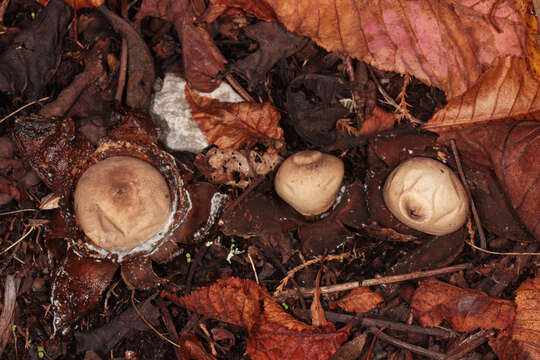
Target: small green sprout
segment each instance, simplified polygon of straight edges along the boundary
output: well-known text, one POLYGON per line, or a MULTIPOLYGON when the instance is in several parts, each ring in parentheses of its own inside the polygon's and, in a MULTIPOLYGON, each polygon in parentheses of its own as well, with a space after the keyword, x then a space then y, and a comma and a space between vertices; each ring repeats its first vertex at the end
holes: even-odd
POLYGON ((37 346, 38 357, 41 359, 45 356, 45 351, 43 346, 37 346))
POLYGON ((186 253, 186 260, 189 265, 192 261, 191 255, 190 253, 186 253))
POLYGON ((281 304, 282 306, 285 310, 289 310, 289 307, 287 303, 286 302, 282 302, 281 304))

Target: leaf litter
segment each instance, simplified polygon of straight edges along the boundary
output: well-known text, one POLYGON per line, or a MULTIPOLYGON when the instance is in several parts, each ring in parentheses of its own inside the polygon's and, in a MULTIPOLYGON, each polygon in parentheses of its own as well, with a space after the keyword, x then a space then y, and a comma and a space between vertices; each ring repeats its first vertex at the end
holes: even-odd
POLYGON ((76 353, 97 357, 184 358, 323 359, 357 357, 416 358, 419 354, 436 359, 457 354, 508 359, 539 359, 536 274, 539 231, 538 157, 539 149, 537 95, 540 56, 534 38, 538 29, 530 1, 347 1, 191 1, 144 0, 136 4, 67 3, 78 11, 72 28, 70 7, 57 0, 41 5, 14 0, 1 2, 2 26, 7 32, 0 51, 0 213, 0 273, 21 282, 13 312, 12 285, 1 287, 0 350, 12 357, 74 358, 76 353), (172 151, 195 202, 210 204, 190 218, 189 224, 148 261, 132 260, 117 273, 115 264, 79 258, 67 244, 65 226, 54 209, 37 211, 40 199, 63 187, 62 176, 70 173, 73 155, 89 153, 104 138, 150 143, 159 139, 159 125, 146 126, 154 79, 172 71, 186 79, 191 113, 211 146, 197 154, 172 151), (455 172, 461 164, 480 218, 452 234, 433 237, 401 224, 386 208, 381 191, 389 171, 412 156, 429 157, 447 163, 455 172), (331 152, 345 162, 345 178, 335 203, 327 213, 315 218, 302 217, 275 194, 272 179, 283 158, 303 149, 331 152), (81 313, 64 319, 77 329, 74 335, 54 336, 50 296, 52 284, 65 284, 81 313), (196 94, 213 90, 226 81, 247 100, 241 104, 224 102, 196 94), (465 262, 464 270, 417 282, 422 272, 465 262), (473 340, 469 345, 440 336, 431 326, 450 328, 473 340), (488 249, 472 250, 479 225, 487 231, 488 249), (270 294, 285 276, 290 284, 278 304, 270 294), (456 162, 448 144, 454 138, 463 160, 456 162), (360 288, 361 279, 378 278, 375 286, 360 288), (23 154, 46 144, 53 152, 23 154), (410 112, 429 120, 419 127, 410 112), (134 121, 135 127, 126 127, 125 117, 134 121), (360 316, 376 318, 369 325, 360 316), (159 291, 167 301, 153 299, 159 291))

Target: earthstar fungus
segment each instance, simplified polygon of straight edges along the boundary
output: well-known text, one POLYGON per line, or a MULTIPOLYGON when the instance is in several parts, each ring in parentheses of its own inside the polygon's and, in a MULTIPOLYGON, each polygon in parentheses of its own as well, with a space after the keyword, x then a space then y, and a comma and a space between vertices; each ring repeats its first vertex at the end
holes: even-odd
POLYGON ((102 293, 108 286, 119 266, 123 279, 130 288, 147 290, 164 283, 152 270, 152 262, 167 262, 182 251, 176 243, 190 243, 201 240, 213 224, 226 198, 210 184, 186 184, 187 177, 183 166, 172 156, 158 147, 159 130, 146 115, 136 112, 125 112, 120 115, 121 122, 93 147, 84 137, 76 135, 73 119, 42 118, 34 115, 16 120, 15 137, 22 153, 44 181, 60 199, 60 221, 54 225, 63 229, 52 229, 52 234, 65 234, 67 252, 54 274, 51 299, 53 307, 55 332, 67 333, 70 325, 98 304, 102 293))

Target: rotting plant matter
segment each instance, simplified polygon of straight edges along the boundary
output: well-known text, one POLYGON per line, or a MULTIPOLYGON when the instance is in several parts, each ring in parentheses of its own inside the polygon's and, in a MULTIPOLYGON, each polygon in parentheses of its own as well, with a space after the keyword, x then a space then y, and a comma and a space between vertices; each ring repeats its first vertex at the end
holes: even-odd
POLYGON ((47 185, 60 197, 60 214, 53 223, 51 237, 64 237, 67 241, 67 249, 60 266, 56 269, 52 288, 51 301, 53 306, 55 332, 67 333, 72 323, 96 306, 102 293, 108 286, 118 267, 128 288, 145 290, 155 288, 165 282, 152 270, 152 261, 167 262, 181 252, 177 243, 190 243, 202 240, 213 224, 226 198, 208 183, 187 184, 184 168, 174 157, 158 147, 159 130, 146 115, 136 112, 127 112, 120 115, 120 121, 95 148, 85 138, 76 136, 73 122, 70 118, 60 119, 32 116, 19 119, 16 125, 15 136, 21 151, 47 185))

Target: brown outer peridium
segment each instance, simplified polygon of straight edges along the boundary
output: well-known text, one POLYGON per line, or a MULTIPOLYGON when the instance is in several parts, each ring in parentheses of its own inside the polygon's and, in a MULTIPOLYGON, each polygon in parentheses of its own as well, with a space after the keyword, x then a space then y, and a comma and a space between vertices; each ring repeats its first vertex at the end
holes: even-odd
POLYGON ((106 259, 113 262, 121 262, 139 256, 151 255, 172 236, 173 232, 184 222, 192 206, 189 195, 184 188, 183 180, 173 157, 153 144, 147 144, 143 145, 128 141, 116 140, 102 140, 96 150, 87 159, 79 159, 78 163, 74 163, 69 176, 64 183, 64 195, 61 200, 61 213, 67 226, 68 232, 67 238, 70 242, 75 252, 81 256, 88 256, 100 259, 106 259), (78 180, 89 167, 105 159, 116 156, 130 156, 147 162, 155 167, 163 176, 171 193, 171 205, 174 212, 172 220, 162 236, 156 237, 129 251, 112 251, 101 248, 95 244, 84 234, 79 225, 73 206, 73 194, 78 180))

